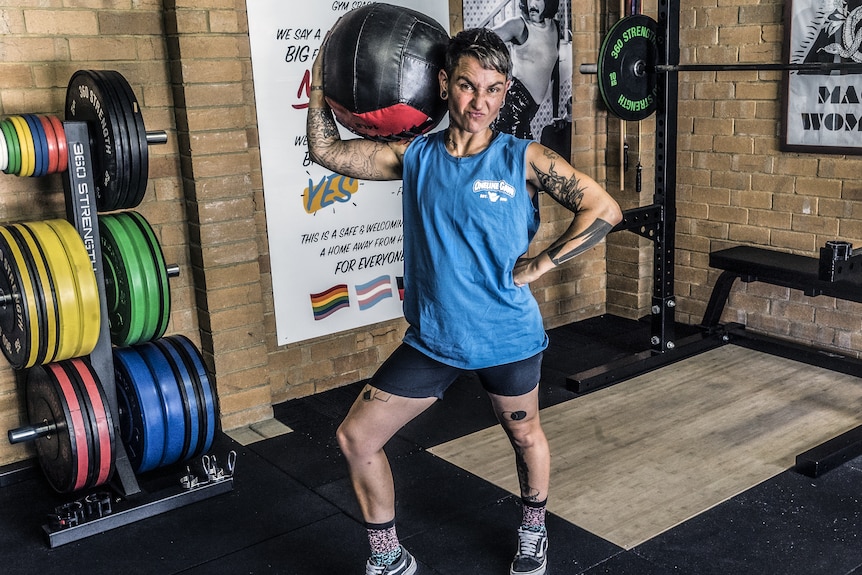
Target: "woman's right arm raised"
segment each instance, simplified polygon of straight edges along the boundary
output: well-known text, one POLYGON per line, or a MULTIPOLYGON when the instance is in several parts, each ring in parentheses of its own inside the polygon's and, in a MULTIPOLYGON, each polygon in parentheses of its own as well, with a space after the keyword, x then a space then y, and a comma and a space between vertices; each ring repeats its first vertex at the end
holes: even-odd
POLYGON ((325 99, 323 88, 323 50, 321 50, 313 64, 310 97, 307 118, 307 137, 310 157, 312 161, 332 171, 352 178, 372 180, 393 180, 401 178, 401 161, 408 142, 385 143, 362 138, 342 140, 330 108, 325 99))

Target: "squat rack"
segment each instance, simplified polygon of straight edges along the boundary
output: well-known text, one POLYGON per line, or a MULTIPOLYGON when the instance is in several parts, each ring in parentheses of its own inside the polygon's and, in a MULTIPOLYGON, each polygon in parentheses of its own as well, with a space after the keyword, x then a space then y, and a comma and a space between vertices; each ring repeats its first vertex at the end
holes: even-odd
MULTIPOLYGON (((657 48, 653 73, 658 70, 656 85, 655 191, 651 205, 624 211, 622 222, 611 231, 630 230, 654 243, 650 344, 649 350, 567 377, 569 390, 582 393, 617 383, 726 344, 732 343, 862 378, 862 361, 764 335, 749 334, 741 324, 720 324, 719 319, 735 279, 745 282, 759 281, 800 290, 808 296, 825 295, 860 302, 859 290, 862 285, 862 249, 853 250, 846 241, 827 242, 818 259, 749 246, 741 246, 710 253, 710 266, 724 271, 717 281, 698 333, 676 341, 675 334, 674 264, 675 258, 677 124, 679 94, 678 75, 680 70, 723 70, 725 66, 679 65, 680 0, 659 0, 656 32, 657 48)), ((796 471, 815 477, 862 453, 862 429, 862 425, 796 457, 796 471)), ((737 64, 727 69, 778 70, 802 69, 804 65, 782 64, 737 64)), ((829 69, 844 68, 859 70, 859 63, 827 65, 829 69)), ((583 65, 582 73, 595 73, 595 65, 583 65)))

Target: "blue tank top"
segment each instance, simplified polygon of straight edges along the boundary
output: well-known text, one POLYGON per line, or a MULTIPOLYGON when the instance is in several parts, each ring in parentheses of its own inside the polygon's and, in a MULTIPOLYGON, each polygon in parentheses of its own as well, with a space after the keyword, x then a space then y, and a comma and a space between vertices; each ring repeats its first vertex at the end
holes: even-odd
POLYGON ((404 264, 404 313, 409 326, 403 341, 441 362, 464 369, 478 369, 523 360, 544 350, 548 343, 539 307, 529 287, 516 287, 511 274, 515 263, 526 251, 539 226, 538 208, 526 187, 526 149, 531 142, 500 133, 482 153, 470 157, 455 158, 444 148, 444 131, 415 138, 403 156, 404 264))

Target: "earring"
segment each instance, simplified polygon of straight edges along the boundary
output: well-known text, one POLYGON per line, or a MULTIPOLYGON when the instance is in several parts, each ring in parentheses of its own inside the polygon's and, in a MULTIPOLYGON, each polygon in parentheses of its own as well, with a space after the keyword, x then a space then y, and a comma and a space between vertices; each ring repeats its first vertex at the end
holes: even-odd
POLYGON ((447 99, 448 93, 446 90, 442 90, 441 93, 441 99, 447 99))

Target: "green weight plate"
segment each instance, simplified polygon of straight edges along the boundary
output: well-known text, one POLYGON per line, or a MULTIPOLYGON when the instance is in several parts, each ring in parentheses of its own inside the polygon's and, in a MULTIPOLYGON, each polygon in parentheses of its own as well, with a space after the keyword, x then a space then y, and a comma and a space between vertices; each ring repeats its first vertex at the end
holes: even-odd
POLYGON ((115 209, 123 209, 127 207, 129 202, 131 175, 133 170, 128 142, 129 138, 127 126, 122 108, 118 99, 118 95, 113 87, 106 79, 100 70, 89 70, 92 79, 106 99, 103 103, 110 117, 114 120, 117 131, 115 135, 115 145, 117 164, 117 195, 115 209))
POLYGON ((128 212, 122 212, 113 215, 116 222, 121 225, 130 242, 129 246, 134 252, 136 261, 138 262, 143 288, 140 295, 142 311, 144 318, 144 324, 139 339, 133 343, 138 343, 151 340, 158 324, 159 316, 158 317, 160 295, 160 291, 155 264, 148 246, 148 242, 141 230, 133 220, 128 216, 128 212))
POLYGON ((135 473, 141 473, 157 468, 163 458, 167 431, 167 426, 158 389, 149 368, 139 353, 133 348, 114 348, 113 353, 118 405, 118 423, 121 440, 125 447, 131 464, 135 473))
POLYGON ((21 155, 21 168, 17 173, 18 176, 27 177, 32 176, 35 168, 35 153, 33 141, 29 128, 25 120, 20 116, 9 116, 9 120, 13 126, 18 139, 21 155))
POLYGON ((65 116, 67 121, 82 121, 87 123, 90 139, 97 207, 101 211, 112 211, 121 207, 121 180, 124 176, 119 167, 120 150, 118 121, 107 102, 107 97, 90 70, 79 70, 73 74, 66 89, 65 116))
POLYGON ((6 141, 9 154, 9 162, 7 168, 3 171, 8 174, 16 174, 20 171, 21 165, 21 161, 20 144, 17 137, 17 133, 9 119, 0 120, 0 126, 6 141))
POLYGON ((650 17, 640 14, 636 14, 619 19, 610 29, 602 41, 597 64, 598 82, 601 96, 610 113, 624 120, 635 121, 645 119, 656 110, 658 103, 658 90, 654 70, 658 51, 657 47, 656 22, 650 17))
POLYGON ((99 220, 102 253, 105 273, 106 295, 112 343, 119 346, 127 346, 139 341, 144 328, 145 318, 145 300, 143 296, 144 287, 140 264, 130 241, 122 227, 113 215, 104 215, 99 220))
POLYGON ((0 341, 7 359, 13 368, 19 369, 34 366, 38 349, 39 331, 35 302, 32 296, 32 282, 22 253, 14 239, 5 227, 0 226, 0 268, 3 272, 0 276, 0 295, 9 295, 12 299, 4 305, 0 317, 0 341))
POLYGON ((163 252, 154 231, 147 220, 138 212, 130 211, 125 213, 130 220, 136 224, 145 238, 150 257, 153 262, 158 290, 156 307, 157 315, 156 326, 150 339, 157 339, 163 336, 167 328, 170 319, 171 301, 168 271, 163 252))
POLYGON ((31 247, 25 240, 20 229, 12 223, 4 228, 17 244, 31 280, 31 286, 25 291, 28 293, 27 297, 32 299, 32 303, 36 313, 35 317, 31 318, 31 322, 37 323, 39 338, 33 342, 37 350, 33 361, 34 365, 45 363, 45 359, 48 351, 48 312, 43 292, 42 282, 47 280, 44 275, 45 270, 37 267, 36 259, 31 251, 31 247))
POLYGON ((143 199, 146 188, 146 183, 148 167, 148 159, 141 154, 146 152, 146 132, 139 132, 139 120, 141 116, 138 103, 131 88, 126 80, 119 72, 112 70, 105 70, 100 72, 105 81, 114 91, 117 103, 126 126, 127 135, 126 150, 130 159, 129 182, 129 188, 127 198, 124 207, 130 209, 139 205, 143 199), (144 148, 143 152, 140 143, 143 134, 144 148))
POLYGON ((9 157, 10 153, 7 142, 6 137, 4 132, 0 131, 0 171, 6 172, 9 165, 9 157))

